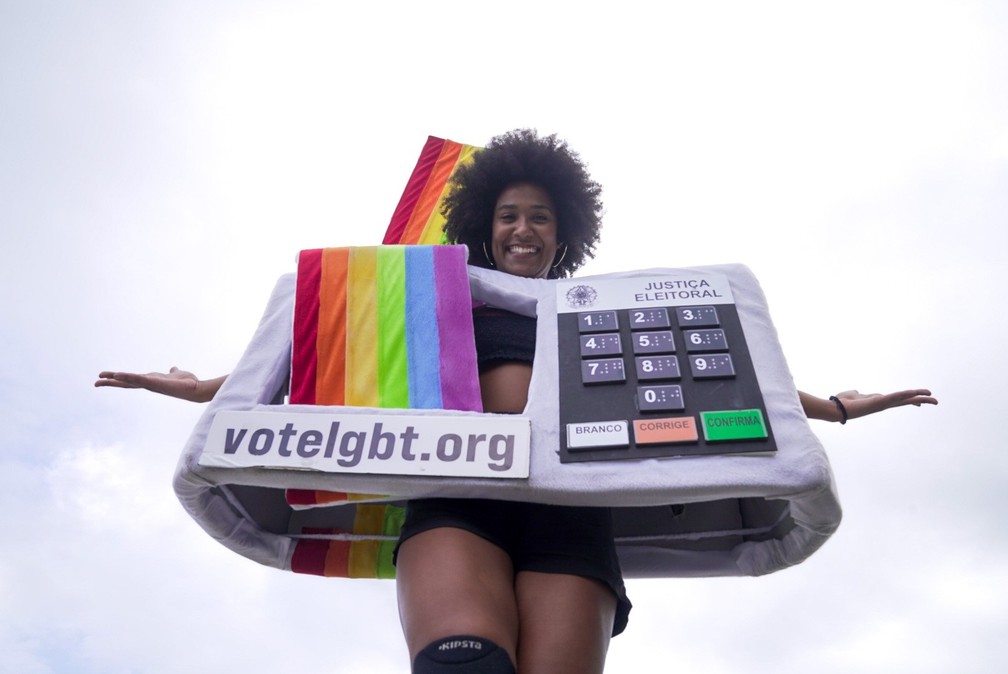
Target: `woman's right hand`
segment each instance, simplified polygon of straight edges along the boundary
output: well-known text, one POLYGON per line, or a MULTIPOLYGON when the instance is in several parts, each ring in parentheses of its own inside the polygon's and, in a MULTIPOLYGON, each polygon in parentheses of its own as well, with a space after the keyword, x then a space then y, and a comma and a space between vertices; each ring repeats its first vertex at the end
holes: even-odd
POLYGON ((152 372, 146 374, 108 371, 100 372, 94 387, 110 387, 134 389, 141 388, 157 393, 193 402, 207 402, 211 400, 225 380, 226 376, 204 381, 197 378, 193 373, 172 366, 168 373, 152 372))

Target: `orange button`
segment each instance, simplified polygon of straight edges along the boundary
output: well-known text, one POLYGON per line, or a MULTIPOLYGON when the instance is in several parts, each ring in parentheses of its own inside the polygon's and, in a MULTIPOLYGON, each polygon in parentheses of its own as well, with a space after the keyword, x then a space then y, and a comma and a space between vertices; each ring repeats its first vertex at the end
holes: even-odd
POLYGON ((640 445, 666 443, 696 442, 698 438, 698 433, 693 416, 664 418, 634 420, 634 433, 636 444, 640 445))

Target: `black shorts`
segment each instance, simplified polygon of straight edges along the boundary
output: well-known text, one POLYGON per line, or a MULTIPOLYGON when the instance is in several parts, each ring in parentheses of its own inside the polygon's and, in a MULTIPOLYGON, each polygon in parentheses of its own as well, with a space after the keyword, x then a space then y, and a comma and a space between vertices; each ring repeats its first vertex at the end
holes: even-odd
POLYGON ((612 589, 618 601, 613 630, 613 637, 626 628, 631 604, 627 597, 615 548, 611 509, 606 508, 557 506, 541 504, 475 499, 423 499, 409 502, 399 540, 393 558, 394 562, 400 545, 410 537, 427 530, 444 527, 460 528, 480 536, 504 550, 511 558, 515 571, 530 571, 576 575, 599 580, 612 589))

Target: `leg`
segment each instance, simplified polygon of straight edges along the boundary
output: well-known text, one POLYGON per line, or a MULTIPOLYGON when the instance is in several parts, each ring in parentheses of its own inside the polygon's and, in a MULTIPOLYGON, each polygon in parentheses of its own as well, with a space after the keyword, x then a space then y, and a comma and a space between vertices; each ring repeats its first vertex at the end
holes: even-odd
POLYGON ((522 674, 584 674, 603 671, 605 659, 612 631, 617 601, 611 589, 600 581, 573 575, 523 571, 516 574, 515 587, 521 628, 518 647, 518 671, 522 674))
POLYGON ((397 560, 397 590, 401 620, 412 662, 420 650, 435 640, 456 635, 470 635, 489 639, 505 650, 515 663, 518 633, 518 616, 514 587, 514 574, 510 557, 497 546, 478 536, 462 529, 443 527, 425 531, 409 538, 400 547, 397 560))

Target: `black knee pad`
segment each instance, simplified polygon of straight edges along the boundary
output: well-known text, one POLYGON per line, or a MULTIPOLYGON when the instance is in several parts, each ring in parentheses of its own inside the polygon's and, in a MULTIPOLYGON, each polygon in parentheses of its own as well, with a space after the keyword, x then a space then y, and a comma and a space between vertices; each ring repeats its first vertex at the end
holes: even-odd
POLYGON ((452 636, 431 643, 419 652, 413 664, 413 674, 515 674, 515 669, 506 651, 490 640, 469 636, 452 636))

